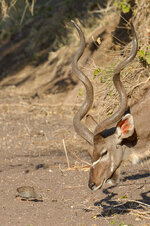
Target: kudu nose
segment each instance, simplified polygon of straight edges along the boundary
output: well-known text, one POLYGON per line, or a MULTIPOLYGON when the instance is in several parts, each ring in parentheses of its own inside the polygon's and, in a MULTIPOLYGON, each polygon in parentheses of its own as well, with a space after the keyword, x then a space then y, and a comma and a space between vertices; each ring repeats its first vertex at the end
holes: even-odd
POLYGON ((90 181, 88 185, 91 190, 94 190, 95 186, 95 185, 96 184, 91 182, 90 184, 90 181))

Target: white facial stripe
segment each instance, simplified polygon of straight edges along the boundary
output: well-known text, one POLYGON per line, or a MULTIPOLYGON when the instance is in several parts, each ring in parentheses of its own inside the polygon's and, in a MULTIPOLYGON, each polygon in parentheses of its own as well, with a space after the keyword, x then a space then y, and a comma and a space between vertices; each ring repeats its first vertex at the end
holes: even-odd
POLYGON ((100 160, 101 156, 99 159, 94 162, 93 161, 92 167, 94 167, 98 162, 99 164, 100 160))
POLYGON ((111 172, 115 171, 114 170, 114 163, 113 156, 111 156, 111 172))
POLYGON ((99 186, 96 187, 96 185, 93 190, 94 191, 98 190, 101 186, 100 184, 99 186))
POLYGON ((111 172, 115 171, 114 170, 114 162, 112 162, 111 167, 111 172))
POLYGON ((94 191, 95 191, 102 187, 103 184, 106 183, 106 179, 98 186, 94 186, 93 192, 94 191))
MULTIPOLYGON (((101 161, 102 162, 108 161, 107 160, 109 156, 107 153, 106 156, 101 157, 97 160, 94 162, 93 161, 92 167, 93 167, 101 161)), ((108 149, 103 149, 102 154, 106 152, 107 150, 108 149)))
POLYGON ((105 147, 102 152, 103 155, 107 150, 105 147))
POLYGON ((132 164, 136 164, 139 163, 140 159, 139 160, 139 156, 134 153, 133 153, 129 156, 130 158, 130 162, 131 160, 132 164))

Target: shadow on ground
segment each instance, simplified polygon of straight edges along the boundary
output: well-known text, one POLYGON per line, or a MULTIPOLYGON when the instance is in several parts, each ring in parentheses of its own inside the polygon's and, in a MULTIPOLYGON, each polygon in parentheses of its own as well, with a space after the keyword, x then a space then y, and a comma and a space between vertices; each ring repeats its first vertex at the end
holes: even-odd
MULTIPOLYGON (((123 215, 129 213, 133 210, 145 210, 145 206, 149 208, 150 202, 150 196, 148 196, 148 194, 150 195, 150 189, 149 191, 140 193, 141 199, 135 200, 128 200, 128 197, 125 195, 121 197, 121 200, 117 201, 114 200, 115 196, 117 199, 118 193, 112 192, 110 191, 113 190, 119 185, 115 185, 117 186, 112 186, 106 189, 103 189, 103 194, 107 196, 106 197, 94 203, 94 206, 98 206, 102 208, 102 209, 101 213, 96 215, 98 217, 110 217, 116 215, 123 215)), ((146 178, 150 176, 150 173, 146 173, 142 174, 137 174, 130 176, 126 177, 121 181, 131 180, 133 181, 146 178)), ((143 182, 136 185, 137 188, 135 189, 140 190, 144 187, 144 183, 143 182)), ((129 186, 133 184, 127 184, 120 186, 120 188, 123 186, 123 187, 127 186, 129 190, 129 186)))

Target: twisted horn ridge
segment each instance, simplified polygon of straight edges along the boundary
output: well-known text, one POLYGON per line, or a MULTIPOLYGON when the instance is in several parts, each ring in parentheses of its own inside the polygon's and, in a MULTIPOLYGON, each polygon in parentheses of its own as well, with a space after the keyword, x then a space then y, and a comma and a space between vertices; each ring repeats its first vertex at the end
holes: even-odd
POLYGON ((80 122, 87 113, 91 107, 93 103, 93 87, 90 81, 84 73, 79 69, 77 64, 84 51, 85 47, 85 40, 84 35, 81 29, 77 23, 74 22, 76 21, 71 20, 75 27, 78 32, 80 39, 80 45, 72 61, 72 70, 74 74, 75 74, 84 85, 86 89, 86 97, 84 102, 78 111, 75 115, 73 121, 74 128, 77 133, 78 134, 87 141, 91 144, 93 144, 93 134, 85 125, 80 122))
POLYGON ((120 105, 118 110, 110 117, 106 119, 97 125, 94 132, 94 135, 96 135, 100 133, 105 129, 112 123, 117 122, 123 115, 127 108, 127 97, 125 89, 121 81, 120 80, 120 73, 127 65, 129 63, 134 59, 137 53, 138 47, 138 42, 135 30, 133 25, 131 21, 131 30, 133 37, 133 46, 131 51, 128 57, 121 62, 120 64, 116 66, 114 74, 113 79, 114 84, 119 94, 120 100, 120 105))

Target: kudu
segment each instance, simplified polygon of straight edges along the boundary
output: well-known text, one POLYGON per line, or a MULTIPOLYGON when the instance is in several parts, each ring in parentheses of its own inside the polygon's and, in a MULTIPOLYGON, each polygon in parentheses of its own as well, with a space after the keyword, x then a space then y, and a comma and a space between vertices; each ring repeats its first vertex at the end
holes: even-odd
POLYGON ((111 116, 98 124, 96 122, 91 116, 87 116, 87 120, 90 121, 92 126, 96 125, 95 126, 94 132, 91 132, 81 121, 87 114, 91 107, 93 102, 93 87, 90 81, 83 72, 79 69, 77 64, 84 51, 85 47, 85 40, 84 35, 80 27, 73 20, 72 22, 77 30, 80 38, 80 45, 72 61, 72 70, 75 75, 81 80, 85 87, 86 91, 86 96, 84 102, 78 111, 75 115, 73 121, 75 131, 91 145, 93 146, 93 150, 91 154, 92 158, 92 163, 90 171, 89 185, 90 189, 95 190, 99 189, 106 182, 116 183, 118 179, 119 175, 119 169, 121 165, 124 160, 129 160, 132 164, 136 164, 144 161, 150 158, 150 142, 146 142, 150 140, 150 120, 148 120, 150 111, 150 89, 146 94, 140 101, 131 107, 130 112, 131 113, 125 114, 127 108, 127 97, 125 89, 120 80, 120 72, 133 60, 136 55, 138 47, 138 43, 136 33, 133 25, 131 22, 131 30, 133 37, 133 46, 131 51, 128 57, 119 64, 115 69, 113 79, 114 85, 119 93, 120 101, 120 105, 117 111, 111 116), (113 127, 115 122, 117 125, 113 127))

